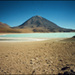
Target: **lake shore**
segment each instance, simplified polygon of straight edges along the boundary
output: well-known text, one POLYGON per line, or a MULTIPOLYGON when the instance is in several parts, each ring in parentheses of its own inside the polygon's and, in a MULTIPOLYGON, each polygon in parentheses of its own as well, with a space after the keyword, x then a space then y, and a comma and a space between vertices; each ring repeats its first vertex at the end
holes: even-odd
POLYGON ((0 35, 3 34, 27 34, 38 33, 75 33, 75 32, 33 32, 29 33, 0 33, 0 35))
POLYGON ((39 41, 52 40, 57 40, 55 41, 60 40, 67 39, 65 38, 35 38, 27 37, 29 38, 25 37, 24 38, 18 37, 0 37, 0 42, 34 42, 39 41))
POLYGON ((74 55, 75 51, 75 42, 69 41, 70 42, 64 41, 60 41, 60 39, 52 39, 54 40, 50 39, 52 40, 39 41, 35 42, 17 42, 19 43, 15 42, 0 42, 0 74, 54 74, 63 73, 67 71, 68 72, 74 71, 75 69, 75 53, 74 55))
POLYGON ((49 38, 16 38, 10 37, 12 38, 6 37, 0 37, 0 42, 29 42, 36 41, 40 41, 49 40, 49 38))

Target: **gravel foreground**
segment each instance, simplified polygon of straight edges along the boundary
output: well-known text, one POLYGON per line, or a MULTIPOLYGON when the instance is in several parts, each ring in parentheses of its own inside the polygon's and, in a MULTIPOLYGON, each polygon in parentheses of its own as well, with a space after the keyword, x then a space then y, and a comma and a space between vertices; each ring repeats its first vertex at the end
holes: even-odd
POLYGON ((42 41, 32 42, 0 42, 0 74, 30 74, 34 75, 39 74, 58 74, 58 75, 62 74, 66 75, 64 74, 75 74, 75 41, 59 41, 55 39, 51 40, 42 41))

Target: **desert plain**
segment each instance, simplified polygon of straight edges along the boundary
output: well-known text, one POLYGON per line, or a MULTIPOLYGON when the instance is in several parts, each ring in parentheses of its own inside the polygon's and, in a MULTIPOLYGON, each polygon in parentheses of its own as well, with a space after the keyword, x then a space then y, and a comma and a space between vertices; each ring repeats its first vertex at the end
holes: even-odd
POLYGON ((75 74, 75 38, 71 38, 73 39, 53 39, 41 41, 37 41, 25 42, 0 42, 0 74, 30 74, 34 75, 39 74, 64 74, 68 73, 71 74, 75 74))

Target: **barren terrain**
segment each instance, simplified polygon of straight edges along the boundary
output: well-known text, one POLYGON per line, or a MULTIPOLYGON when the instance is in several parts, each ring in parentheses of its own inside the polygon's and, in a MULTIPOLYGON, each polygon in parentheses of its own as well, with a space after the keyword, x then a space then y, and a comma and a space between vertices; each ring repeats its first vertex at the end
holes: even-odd
POLYGON ((0 74, 58 74, 71 73, 75 73, 75 40, 71 41, 72 40, 68 41, 59 41, 59 39, 55 39, 51 40, 42 41, 32 42, 0 42, 0 74))

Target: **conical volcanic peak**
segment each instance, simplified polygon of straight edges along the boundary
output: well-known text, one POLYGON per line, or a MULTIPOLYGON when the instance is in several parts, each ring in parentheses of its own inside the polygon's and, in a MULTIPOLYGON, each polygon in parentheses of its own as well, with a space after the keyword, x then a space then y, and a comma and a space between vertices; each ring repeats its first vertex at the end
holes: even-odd
POLYGON ((53 27, 51 26, 55 27, 53 26, 57 27, 57 25, 53 23, 50 21, 49 21, 46 19, 40 16, 36 15, 37 16, 34 16, 29 19, 21 25, 18 27, 22 27, 23 28, 27 26, 28 28, 28 26, 31 27, 31 26, 36 27, 44 27, 48 28, 48 26, 53 27))
POLYGON ((22 24, 23 25, 21 25, 17 27, 22 29, 23 27, 23 29, 26 28, 24 29, 29 28, 33 31, 40 32, 66 32, 71 31, 71 29, 67 29, 59 27, 59 26, 52 22, 40 16, 37 15, 32 17, 22 24))
POLYGON ((42 19, 44 17, 42 17, 38 15, 32 17, 29 19, 42 19))
POLYGON ((32 16, 35 17, 42 17, 38 15, 34 15, 36 16, 32 16))
POLYGON ((37 15, 32 17, 41 18, 43 18, 41 16, 37 15))

